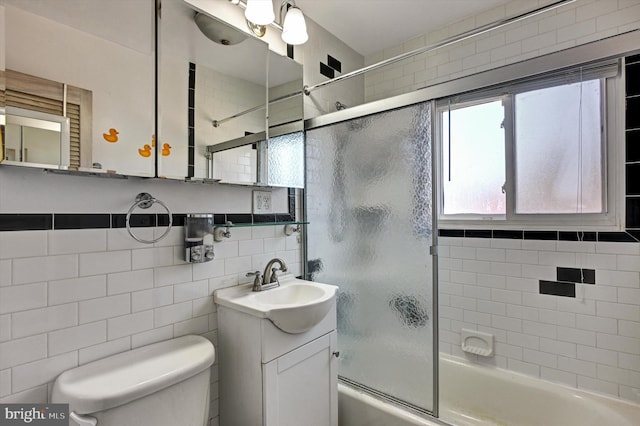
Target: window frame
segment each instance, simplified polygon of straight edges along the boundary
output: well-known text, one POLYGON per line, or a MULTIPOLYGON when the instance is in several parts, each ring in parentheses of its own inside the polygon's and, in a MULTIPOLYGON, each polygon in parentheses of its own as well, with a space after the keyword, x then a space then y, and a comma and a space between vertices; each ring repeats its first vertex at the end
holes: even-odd
POLYGON ((452 228, 480 228, 505 229, 517 227, 519 229, 541 229, 560 228, 570 230, 600 230, 615 231, 624 229, 621 204, 624 199, 624 166, 623 150, 624 124, 624 85, 619 58, 616 62, 616 75, 586 76, 584 80, 601 79, 601 132, 603 203, 604 213, 526 214, 515 214, 515 184, 516 176, 514 128, 515 122, 515 94, 540 88, 551 87, 578 82, 574 77, 581 74, 580 65, 564 70, 551 71, 522 81, 514 80, 499 85, 441 98, 436 101, 434 132, 436 152, 436 167, 438 179, 444 183, 443 146, 442 113, 447 111, 449 106, 464 107, 502 97, 505 113, 504 125, 505 129, 505 163, 506 215, 454 214, 444 214, 444 184, 438 185, 437 197, 439 222, 443 225, 452 228), (564 72, 568 76, 567 81, 562 82, 561 77, 564 72), (570 81, 573 74, 575 81, 570 81))

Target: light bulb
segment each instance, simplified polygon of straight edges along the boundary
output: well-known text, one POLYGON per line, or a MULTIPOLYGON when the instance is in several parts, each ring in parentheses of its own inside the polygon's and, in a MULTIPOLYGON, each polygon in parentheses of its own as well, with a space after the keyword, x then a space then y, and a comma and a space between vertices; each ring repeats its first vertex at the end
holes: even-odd
POLYGON ((305 43, 308 39, 308 37, 304 15, 300 9, 296 7, 291 7, 288 11, 285 17, 283 27, 282 38, 287 44, 296 45, 305 43))
POLYGON ((274 21, 275 17, 272 0, 247 0, 245 12, 245 16, 247 20, 255 24, 260 25, 268 25, 274 21))

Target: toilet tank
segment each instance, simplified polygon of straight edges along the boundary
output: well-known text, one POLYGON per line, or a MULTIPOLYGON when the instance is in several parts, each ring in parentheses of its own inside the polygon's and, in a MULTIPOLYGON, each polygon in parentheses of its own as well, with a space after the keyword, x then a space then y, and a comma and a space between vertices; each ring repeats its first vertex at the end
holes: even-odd
POLYGON ((207 424, 209 407, 210 368, 215 358, 214 348, 210 341, 200 336, 190 335, 142 347, 89 363, 62 373, 55 381, 51 397, 52 403, 68 403, 71 418, 70 425, 89 426, 203 426, 207 424))

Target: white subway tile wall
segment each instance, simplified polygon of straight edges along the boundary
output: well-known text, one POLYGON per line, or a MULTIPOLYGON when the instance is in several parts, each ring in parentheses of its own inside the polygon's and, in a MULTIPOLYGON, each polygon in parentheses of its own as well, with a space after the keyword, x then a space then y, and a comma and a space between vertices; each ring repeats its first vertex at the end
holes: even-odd
POLYGON ((531 241, 519 240, 527 249, 509 248, 505 254, 506 262, 502 262, 502 253, 498 247, 504 244, 505 240, 441 237, 440 242, 440 350, 475 362, 504 368, 571 386, 640 402, 640 272, 620 272, 617 268, 640 264, 640 243, 581 242, 572 244, 575 252, 565 251, 563 256, 558 256, 557 245, 568 246, 561 241, 545 241, 539 250, 531 250, 531 241), (555 280, 556 268, 568 266, 596 269, 596 284, 576 284, 576 298, 538 294, 538 279, 555 280), (483 357, 463 352, 461 348, 461 328, 478 330, 496 335, 495 357, 483 357), (596 253, 615 252, 624 254, 582 256, 583 252, 595 249, 596 253))
MULTIPOLYGON (((244 273, 262 268, 268 259, 282 256, 294 274, 301 273, 301 249, 296 235, 284 237, 281 227, 234 229, 230 240, 215 244, 216 259, 210 263, 193 265, 183 262, 182 227, 177 227, 152 247, 133 240, 124 229, 0 232, 0 402, 46 402, 55 376, 68 368, 117 353, 188 333, 201 334, 216 342, 217 320, 212 291, 248 281, 244 273)), ((527 374, 636 401, 640 400, 640 277, 640 250, 637 244, 493 239, 442 238, 440 250, 441 351, 527 374), (555 280, 555 266, 595 268, 597 285, 579 285, 575 300, 538 294, 538 280, 555 280), (460 351, 460 329, 476 329, 496 335, 496 356, 487 360, 460 351)), ((450 47, 415 57, 365 75, 363 89, 359 79, 318 90, 305 99, 305 118, 334 111, 336 99, 350 106, 403 93, 434 84, 640 28, 640 3, 634 0, 578 0, 572 4, 450 47)), ((44 205, 49 212, 103 212, 115 208, 126 211, 136 193, 151 187, 154 195, 171 206, 183 206, 190 211, 247 211, 250 207, 250 189, 185 185, 179 182, 117 181, 59 176, 42 177, 39 171, 2 171, 2 212, 40 212, 44 205)), ((335 38, 323 33, 317 25, 310 25, 310 42, 305 47, 305 84, 323 81, 316 67, 329 53, 343 62, 343 73, 435 42, 470 29, 547 4, 552 0, 517 1, 416 38, 363 59, 335 38)), ((212 371, 211 416, 216 418, 218 410, 217 363, 212 371)), ((166 229, 136 228, 136 235, 147 240, 166 229)))
MULTIPOLYGON (((45 231, 22 231, 0 232, 0 278, 0 402, 47 402, 51 384, 60 372, 114 354, 159 341, 189 334, 203 335, 216 344, 217 326, 216 310, 212 296, 215 289, 250 282, 245 273, 264 268, 270 258, 280 257, 286 260, 290 273, 301 275, 301 248, 297 234, 288 237, 284 235, 284 225, 233 229, 230 240, 215 244, 216 260, 203 264, 188 264, 181 258, 183 251, 183 227, 175 227, 167 239, 151 246, 134 243, 123 238, 122 229, 45 231), (22 242, 28 242, 28 250, 22 248, 22 242)), ((212 376, 211 418, 217 418, 217 363, 212 376)), ((137 228, 135 232, 146 231, 152 237, 154 230, 137 228)), ((155 233, 164 232, 164 228, 157 228, 155 233)))
MULTIPOLYGON (((510 25, 434 51, 416 56, 365 74, 365 101, 369 102, 409 92, 421 88, 565 49, 640 28, 640 3, 636 1, 600 0, 578 0, 573 3, 510 25)), ((419 35, 402 44, 365 57, 365 65, 369 65, 421 47, 434 45, 443 40, 492 22, 517 15, 554 2, 550 0, 520 0, 511 2, 475 16, 434 31, 419 35)))

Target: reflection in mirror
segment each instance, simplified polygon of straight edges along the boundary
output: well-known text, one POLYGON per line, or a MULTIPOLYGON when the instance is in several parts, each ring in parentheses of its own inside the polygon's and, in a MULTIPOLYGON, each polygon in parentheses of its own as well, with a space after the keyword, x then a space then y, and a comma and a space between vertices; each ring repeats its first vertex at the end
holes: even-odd
MULTIPOLYGON (((211 178, 206 146, 265 130, 266 116, 265 109, 261 108, 216 128, 212 124, 213 120, 232 115, 256 106, 264 106, 266 102, 266 62, 268 46, 264 43, 204 14, 198 14, 181 0, 164 0, 162 14, 159 26, 160 35, 159 126, 159 144, 168 149, 159 158, 159 176, 170 178, 211 178), (208 35, 202 32, 203 27, 208 35)), ((244 157, 251 156, 252 152, 245 152, 244 157)))
POLYGON ((295 121, 291 123, 269 128, 268 145, 266 141, 266 132, 262 132, 222 143, 207 146, 207 150, 210 154, 210 167, 213 175, 219 174, 225 176, 225 182, 245 185, 250 184, 277 187, 304 188, 304 132, 300 129, 301 121, 295 121), (240 169, 235 173, 225 168, 225 162, 237 162, 243 157, 249 159, 244 170, 240 169), (252 149, 256 153, 250 157, 246 154, 248 149, 252 149), (245 172, 246 176, 240 174, 245 172))
POLYGON ((4 157, 6 164, 19 164, 23 163, 40 167, 50 167, 57 164, 61 168, 68 168, 70 161, 70 122, 68 118, 61 116, 12 107, 6 107, 6 115, 4 157))
POLYGON ((271 186, 279 186, 300 188, 304 187, 304 132, 300 129, 302 121, 298 121, 289 124, 271 128, 269 132, 268 155, 267 185, 271 186))
MULTIPOLYGON (((4 72, 2 72, 3 65, 4 61, 4 57, 2 53, 0 53, 0 163, 4 162, 5 156, 5 126, 6 122, 5 117, 5 83, 4 72)), ((2 19, 1 14, 0 19, 2 19)))
POLYGON ((3 159, 10 155, 18 161, 36 162, 39 167, 56 168, 61 167, 76 170, 143 176, 155 176, 154 129, 154 72, 155 68, 154 33, 154 1, 105 0, 3 0, 5 19, 5 94, 7 110, 7 137, 17 129, 10 130, 9 126, 19 118, 9 118, 11 108, 33 111, 58 117, 49 121, 69 121, 69 144, 58 157, 49 152, 50 144, 29 142, 26 148, 6 147, 3 159))
POLYGON ((302 128, 302 66, 292 60, 269 51, 265 43, 204 13, 197 13, 181 0, 164 0, 160 26, 160 86, 159 97, 160 119, 159 126, 160 146, 171 146, 171 154, 159 157, 159 176, 170 178, 208 179, 230 183, 253 184, 267 184, 266 127, 297 121, 302 128), (275 100, 266 108, 267 91, 270 100, 275 100), (270 76, 267 82, 267 62, 270 76), (295 92, 298 96, 284 96, 295 92))

